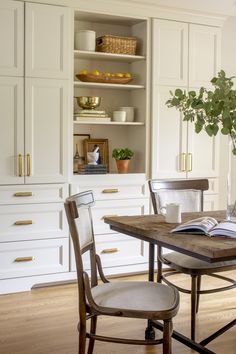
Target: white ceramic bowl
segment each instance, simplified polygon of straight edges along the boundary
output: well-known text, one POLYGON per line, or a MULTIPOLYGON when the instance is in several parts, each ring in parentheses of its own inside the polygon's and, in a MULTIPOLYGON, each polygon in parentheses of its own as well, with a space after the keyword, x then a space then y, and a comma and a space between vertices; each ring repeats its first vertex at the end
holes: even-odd
POLYGON ((113 121, 120 122, 125 122, 126 120, 126 112, 124 111, 114 111, 113 114, 113 121))

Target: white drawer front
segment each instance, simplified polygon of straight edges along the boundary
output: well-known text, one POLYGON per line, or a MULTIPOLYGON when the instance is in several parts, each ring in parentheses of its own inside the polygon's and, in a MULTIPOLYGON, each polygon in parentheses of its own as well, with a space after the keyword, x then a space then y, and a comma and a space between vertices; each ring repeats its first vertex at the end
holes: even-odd
POLYGON ((112 216, 136 215, 140 215, 147 214, 149 205, 147 199, 129 199, 127 200, 103 201, 97 201, 92 209, 93 220, 94 230, 95 235, 102 234, 111 233, 115 232, 110 229, 109 225, 104 223, 103 216, 114 215, 112 216))
POLYGON ((58 202, 63 202, 68 195, 68 185, 64 184, 57 184, 53 185, 30 185, 8 186, 0 186, 0 204, 22 204, 35 203, 58 202))
POLYGON ((125 199, 146 197, 145 193, 146 189, 145 188, 145 184, 134 184, 120 185, 115 183, 113 184, 107 184, 107 183, 103 185, 95 185, 97 186, 91 185, 79 185, 73 184, 71 187, 71 195, 74 194, 85 191, 89 190, 93 190, 95 200, 104 200, 125 199))
POLYGON ((0 242, 18 241, 49 238, 64 237, 68 237, 68 228, 63 203, 49 203, 47 204, 17 205, 10 205, 0 206, 0 242))
MULTIPOLYGON (((103 268, 108 268, 127 265, 135 264, 146 263, 148 259, 148 251, 147 244, 142 241, 126 235, 117 233, 112 233, 114 234, 96 236, 96 253, 100 256, 103 268)), ((76 270, 72 240, 71 242, 71 270, 74 271, 76 270)), ((85 269, 90 269, 89 257, 89 253, 87 253, 83 256, 85 269)))
POLYGON ((68 271, 68 245, 69 241, 67 237, 66 239, 57 239, 37 241, 20 242, 10 243, 0 243, 0 279, 19 277, 55 273, 68 271))

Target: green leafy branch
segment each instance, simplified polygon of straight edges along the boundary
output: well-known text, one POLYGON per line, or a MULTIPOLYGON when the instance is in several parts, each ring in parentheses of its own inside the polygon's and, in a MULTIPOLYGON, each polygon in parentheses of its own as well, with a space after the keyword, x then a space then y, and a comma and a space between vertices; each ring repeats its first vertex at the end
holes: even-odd
POLYGON ((172 97, 166 102, 168 107, 176 107, 183 115, 183 120, 186 121, 194 122, 195 126, 195 132, 198 133, 205 130, 210 137, 216 136, 219 131, 224 135, 228 135, 232 138, 233 147, 232 151, 235 156, 236 154, 236 90, 232 89, 233 85, 233 77, 227 78, 225 73, 222 69, 218 74, 218 77, 214 77, 211 82, 214 87, 214 90, 208 90, 202 86, 199 91, 200 92, 192 91, 187 92, 181 89, 176 89, 174 93, 170 91, 172 97))

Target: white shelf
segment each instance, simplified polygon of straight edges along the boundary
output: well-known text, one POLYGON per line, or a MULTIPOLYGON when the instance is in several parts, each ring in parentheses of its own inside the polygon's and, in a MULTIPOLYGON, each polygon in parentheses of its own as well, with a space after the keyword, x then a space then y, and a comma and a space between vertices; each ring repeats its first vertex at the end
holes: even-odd
POLYGON ((96 121, 92 122, 80 121, 74 121, 74 124, 82 125, 86 124, 87 125, 119 125, 128 126, 126 125, 133 126, 144 126, 144 123, 142 122, 116 122, 112 121, 108 122, 100 122, 96 121))
POLYGON ((118 54, 110 53, 84 51, 78 50, 74 50, 74 58, 79 59, 90 59, 114 61, 121 61, 131 63, 137 61, 144 60, 146 59, 145 56, 135 55, 118 54))
POLYGON ((74 86, 77 87, 90 88, 109 89, 115 89, 126 90, 139 89, 143 89, 146 87, 143 85, 137 85, 119 84, 114 84, 108 83, 110 84, 104 83, 86 82, 78 81, 74 81, 74 86))

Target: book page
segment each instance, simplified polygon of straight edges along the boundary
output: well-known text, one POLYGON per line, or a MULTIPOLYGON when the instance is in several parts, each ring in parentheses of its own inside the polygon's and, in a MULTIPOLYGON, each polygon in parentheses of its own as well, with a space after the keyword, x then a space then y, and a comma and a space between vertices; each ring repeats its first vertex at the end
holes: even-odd
POLYGON ((220 223, 212 229, 209 233, 210 236, 225 236, 229 237, 236 238, 236 223, 234 222, 229 221, 225 221, 220 223))
POLYGON ((178 232, 188 233, 197 234, 208 234, 211 229, 218 224, 217 220, 211 217, 201 217, 187 222, 178 226, 172 230, 171 229, 171 233, 178 232))

